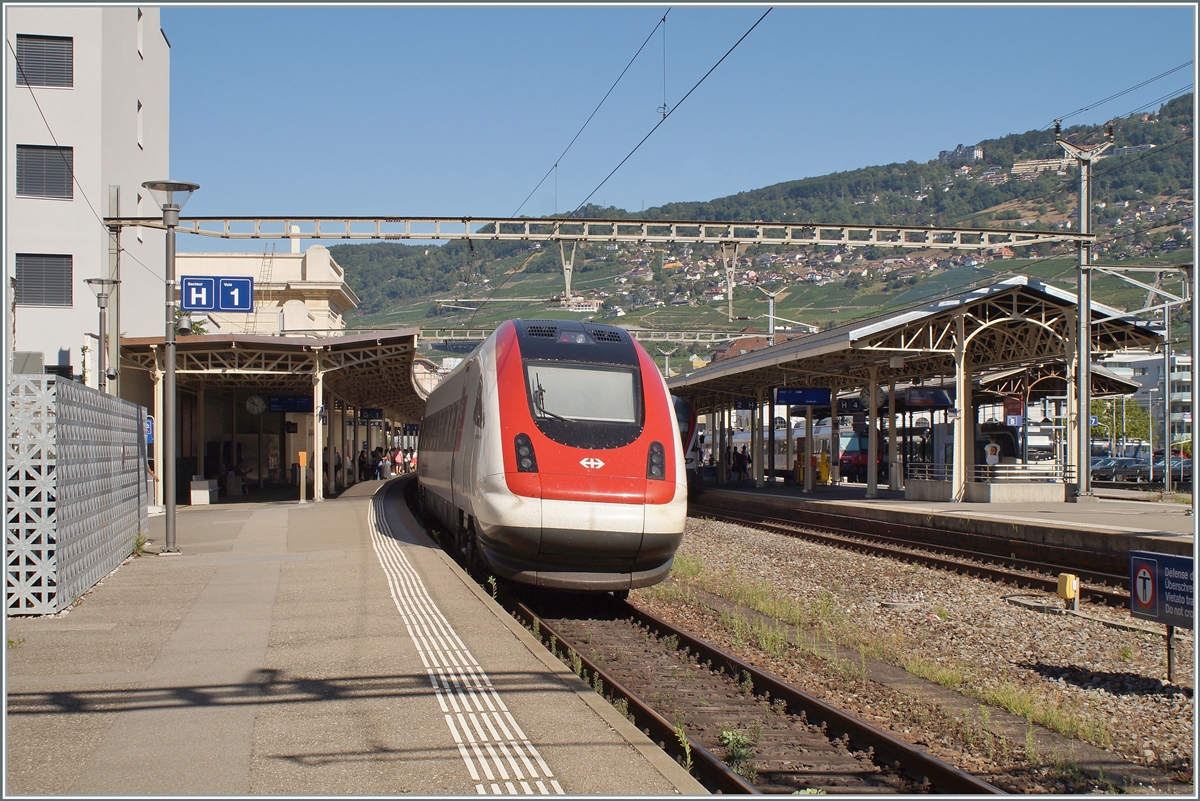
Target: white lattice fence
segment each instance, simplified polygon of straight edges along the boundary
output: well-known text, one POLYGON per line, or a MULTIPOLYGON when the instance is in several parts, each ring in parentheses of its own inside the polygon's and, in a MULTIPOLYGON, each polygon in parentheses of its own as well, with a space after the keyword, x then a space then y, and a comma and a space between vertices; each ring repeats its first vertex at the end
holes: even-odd
POLYGON ((48 376, 14 376, 10 381, 10 403, 7 434, 8 458, 6 513, 7 531, 6 560, 7 568, 6 609, 8 614, 45 614, 62 610, 112 570, 132 551, 138 534, 147 532, 145 409, 71 381, 58 381, 48 376))

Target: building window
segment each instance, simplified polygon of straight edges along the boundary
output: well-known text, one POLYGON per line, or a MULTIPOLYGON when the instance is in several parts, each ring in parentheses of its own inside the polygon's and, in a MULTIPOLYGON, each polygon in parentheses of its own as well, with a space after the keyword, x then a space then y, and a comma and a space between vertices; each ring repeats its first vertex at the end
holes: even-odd
POLYGON ((73 257, 68 255, 23 254, 17 253, 16 258, 16 303, 23 306, 68 307, 73 306, 73 257))
POLYGON ((73 39, 69 37, 35 36, 18 34, 16 38, 16 55, 18 68, 15 82, 20 85, 69 88, 73 86, 73 39))
POLYGON ((63 147, 24 145, 17 145, 17 160, 16 191, 18 196, 73 199, 73 148, 63 147))

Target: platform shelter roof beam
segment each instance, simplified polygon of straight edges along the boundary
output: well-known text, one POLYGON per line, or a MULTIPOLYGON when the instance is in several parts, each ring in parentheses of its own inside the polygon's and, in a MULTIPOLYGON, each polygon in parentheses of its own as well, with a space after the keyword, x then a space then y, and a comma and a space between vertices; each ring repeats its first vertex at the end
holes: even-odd
MULTIPOLYGON (((458 217, 307 217, 192 217, 181 219, 176 232, 228 239, 302 239, 426 241, 433 240, 566 241, 716 244, 785 244, 905 247, 912 248, 972 250, 1094 240, 1094 235, 1063 232, 942 227, 833 225, 814 222, 795 223, 621 220, 524 218, 520 219, 458 217)), ((125 227, 163 228, 160 217, 109 217, 104 223, 115 230, 125 227)))
MULTIPOLYGON (((425 397, 414 382, 412 369, 417 333, 416 328, 390 332, 319 338, 305 337, 266 337, 250 335, 209 335, 177 338, 177 372, 181 388, 190 386, 260 393, 307 395, 313 391, 313 379, 318 369, 323 373, 325 388, 345 402, 360 407, 383 408, 387 417, 397 421, 418 422, 423 415, 425 397)), ((153 371, 161 358, 162 338, 123 338, 122 357, 124 367, 153 371)))
MULTIPOLYGON (((998 283, 920 306, 796 339, 716 363, 668 381, 671 391, 691 400, 698 413, 706 413, 728 394, 747 396, 764 387, 795 385, 800 376, 811 385, 844 388, 866 387, 873 366, 880 382, 930 379, 954 376, 954 350, 959 316, 972 372, 1031 366, 1065 357, 1074 320, 1075 295, 1021 275, 998 283), (892 356, 904 356, 901 367, 891 367, 892 356)), ((1093 350, 1112 350, 1128 347, 1155 347, 1162 337, 1145 323, 1114 308, 1092 303, 1093 350)))

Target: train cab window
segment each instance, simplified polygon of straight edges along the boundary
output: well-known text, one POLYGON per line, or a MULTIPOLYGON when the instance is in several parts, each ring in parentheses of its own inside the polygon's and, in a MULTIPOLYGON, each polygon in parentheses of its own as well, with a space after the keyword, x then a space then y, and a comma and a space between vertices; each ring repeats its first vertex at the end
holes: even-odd
POLYGON ((634 369, 614 366, 529 361, 525 363, 526 382, 530 411, 539 430, 553 440, 569 446, 595 449, 620 447, 634 441, 641 432, 643 421, 641 386, 634 369))

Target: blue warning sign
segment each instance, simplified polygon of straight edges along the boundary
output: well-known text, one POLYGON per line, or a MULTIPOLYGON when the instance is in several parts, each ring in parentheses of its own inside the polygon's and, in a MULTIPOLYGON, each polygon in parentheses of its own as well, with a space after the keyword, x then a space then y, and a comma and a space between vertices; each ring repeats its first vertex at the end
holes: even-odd
POLYGON ((1130 608, 1133 616, 1165 624, 1194 629, 1194 563, 1191 557, 1141 551, 1130 551, 1130 608))

